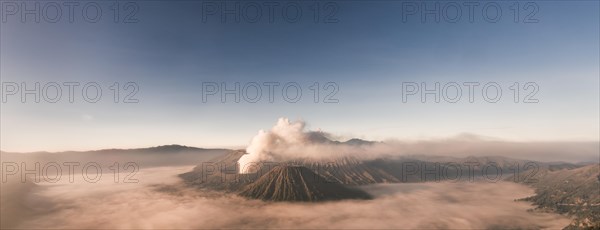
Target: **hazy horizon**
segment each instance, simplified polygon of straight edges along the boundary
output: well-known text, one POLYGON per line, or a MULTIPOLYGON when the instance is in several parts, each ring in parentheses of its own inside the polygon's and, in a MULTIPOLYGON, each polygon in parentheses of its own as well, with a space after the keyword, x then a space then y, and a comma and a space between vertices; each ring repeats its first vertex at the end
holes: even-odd
MULTIPOLYGON (((313 138, 323 138, 327 141, 345 142, 357 137, 346 137, 330 133, 325 130, 314 131, 307 128, 309 126, 307 122, 300 120, 291 120, 281 117, 272 128, 259 130, 257 134, 251 138, 247 145, 236 149, 243 149, 248 153, 245 161, 252 162, 268 161, 272 162, 292 160, 296 158, 309 158, 320 159, 330 157, 337 158, 347 156, 366 158, 379 158, 393 156, 424 155, 458 157, 479 156, 499 156, 518 159, 538 160, 543 162, 562 161, 574 163, 582 162, 599 161, 597 157, 600 150, 600 142, 569 142, 565 141, 559 142, 527 142, 523 141, 519 142, 511 141, 465 133, 447 138, 434 138, 415 140, 408 140, 386 139, 385 141, 369 140, 375 142, 367 147, 347 146, 342 146, 335 144, 321 143, 313 138)), ((146 146, 134 148, 109 148, 86 150, 79 150, 53 151, 56 153, 73 151, 78 152, 118 149, 135 149, 174 145, 210 149, 218 149, 201 146, 192 146, 173 144, 146 146)), ((25 153, 48 152, 48 151, 25 152, 25 153)))

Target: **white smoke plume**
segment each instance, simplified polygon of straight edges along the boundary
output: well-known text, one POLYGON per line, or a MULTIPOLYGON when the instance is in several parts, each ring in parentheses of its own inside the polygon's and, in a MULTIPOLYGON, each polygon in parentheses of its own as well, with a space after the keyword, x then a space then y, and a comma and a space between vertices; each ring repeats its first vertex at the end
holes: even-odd
POLYGON ((246 150, 247 154, 241 157, 238 162, 240 165, 240 169, 242 173, 246 173, 247 171, 245 166, 249 165, 253 162, 272 162, 281 160, 280 154, 284 152, 285 148, 290 146, 305 144, 308 140, 305 131, 304 133, 305 123, 300 121, 295 122, 291 122, 286 118, 279 118, 277 124, 269 131, 260 130, 258 134, 252 139, 251 143, 246 150))

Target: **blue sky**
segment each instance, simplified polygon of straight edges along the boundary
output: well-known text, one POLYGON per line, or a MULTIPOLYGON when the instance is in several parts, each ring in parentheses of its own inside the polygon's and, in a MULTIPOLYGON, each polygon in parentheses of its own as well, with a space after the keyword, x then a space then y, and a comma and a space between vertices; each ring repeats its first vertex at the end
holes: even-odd
MULTIPOLYGON (((32 102, 21 103, 18 96, 11 96, 2 106, 0 149, 7 151, 25 151, 140 147, 175 143, 203 147, 245 146, 257 130, 270 128, 279 116, 305 120, 311 129, 321 129, 341 136, 383 140, 390 138, 409 139, 444 137, 468 133, 519 141, 599 141, 599 52, 599 1, 537 1, 538 11, 534 17, 539 23, 523 23, 523 19, 533 8, 523 9, 525 2, 520 2, 520 22, 514 23, 510 2, 497 2, 503 11, 499 22, 491 23, 481 17, 482 2, 475 10, 474 22, 468 22, 464 6, 461 21, 434 23, 431 15, 424 24, 418 15, 411 15, 402 22, 402 1, 338 1, 337 23, 314 23, 308 2, 296 2, 304 9, 302 18, 296 23, 288 23, 277 13, 273 24, 264 19, 256 23, 220 22, 218 12, 202 22, 202 1, 138 1, 137 23, 113 23, 109 2, 98 2, 104 11, 99 22, 90 23, 77 16, 71 24, 63 18, 58 23, 19 21, 19 15, 6 15, 6 7, 2 11, 7 20, 0 23, 0 70, 2 82, 24 82, 33 88, 33 83, 96 82, 103 87, 103 98, 97 103, 86 103, 75 93, 76 102, 70 103, 64 97, 58 103, 32 102), (297 103, 285 102, 278 91, 274 103, 268 103, 263 87, 263 99, 256 103, 234 103, 232 97, 224 104, 216 97, 210 97, 207 103, 202 102, 202 82, 218 82, 233 87, 234 83, 263 82, 297 82, 303 90, 303 98, 297 103), (468 103, 465 91, 459 103, 421 101, 416 96, 402 103, 402 82, 424 82, 433 88, 433 83, 496 82, 502 86, 503 96, 499 103, 488 103, 476 92, 474 103, 468 103), (538 103, 514 103, 509 88, 514 82, 534 82, 539 86, 538 103), (114 103, 109 88, 114 82, 135 82, 139 87, 136 104, 114 103), (340 103, 322 103, 322 96, 331 91, 320 91, 321 102, 314 104, 309 87, 315 82, 333 82, 340 88, 335 97, 340 103)), ((327 13, 322 3, 320 13, 327 13)), ((449 2, 440 1, 441 7, 449 2)))

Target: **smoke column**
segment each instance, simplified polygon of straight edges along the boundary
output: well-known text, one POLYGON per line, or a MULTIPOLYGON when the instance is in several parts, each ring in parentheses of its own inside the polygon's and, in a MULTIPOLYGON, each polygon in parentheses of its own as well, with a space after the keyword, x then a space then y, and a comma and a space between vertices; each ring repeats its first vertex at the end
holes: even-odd
POLYGON ((256 136, 252 138, 250 145, 246 149, 247 154, 241 157, 238 162, 240 166, 240 173, 249 173, 251 163, 262 162, 264 161, 273 162, 280 160, 278 151, 291 146, 304 144, 308 142, 307 134, 304 131, 305 127, 305 123, 301 121, 290 122, 288 118, 279 118, 276 125, 269 131, 260 130, 256 136))

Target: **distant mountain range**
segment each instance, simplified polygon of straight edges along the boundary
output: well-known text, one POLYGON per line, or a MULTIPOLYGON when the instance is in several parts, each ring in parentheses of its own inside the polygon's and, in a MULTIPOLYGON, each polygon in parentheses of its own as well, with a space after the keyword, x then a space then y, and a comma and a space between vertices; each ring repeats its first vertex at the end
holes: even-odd
POLYGON ((340 141, 332 140, 328 137, 326 133, 320 132, 309 132, 308 134, 308 138, 311 143, 331 144, 354 145, 354 146, 361 145, 369 145, 374 144, 379 142, 372 141, 369 141, 357 138, 353 138, 346 141, 340 141))
POLYGON ((204 161, 225 154, 232 150, 224 149, 208 149, 191 147, 179 145, 164 145, 155 147, 131 149, 107 149, 88 151, 39 152, 21 153, 4 152, 0 150, 1 160, 4 162, 12 162, 39 163, 43 165, 52 162, 56 162, 60 164, 63 162, 78 162, 82 164, 89 162, 95 162, 103 166, 109 166, 116 162, 120 163, 133 162, 142 167, 168 166, 187 165, 199 164, 204 161))
POLYGON ((191 152, 209 150, 227 150, 225 149, 209 149, 193 147, 182 145, 173 144, 169 145, 164 145, 152 147, 143 148, 123 149, 106 149, 83 151, 68 151, 52 152, 42 151, 21 153, 9 152, 4 151, 0 151, 0 153, 11 154, 28 154, 32 155, 39 154, 48 154, 46 153, 55 154, 83 153, 133 153, 131 152, 140 153, 153 153, 151 152, 158 153, 170 153, 187 152, 191 152))

